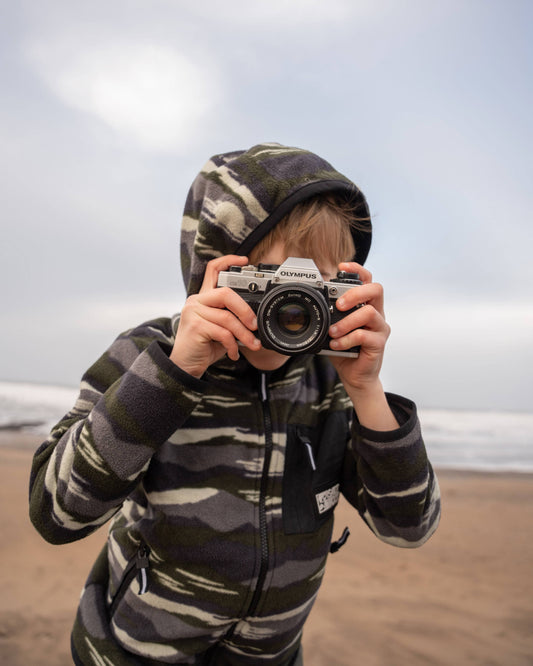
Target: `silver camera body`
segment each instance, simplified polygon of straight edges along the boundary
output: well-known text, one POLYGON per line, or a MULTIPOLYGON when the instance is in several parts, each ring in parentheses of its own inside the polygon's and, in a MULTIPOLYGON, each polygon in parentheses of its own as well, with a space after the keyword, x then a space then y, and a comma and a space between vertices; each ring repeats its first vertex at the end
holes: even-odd
POLYGON ((345 292, 362 283, 357 273, 338 272, 335 279, 324 281, 314 261, 310 259, 289 257, 282 265, 260 264, 256 266, 232 266, 226 271, 220 271, 217 287, 229 287, 238 293, 252 308, 257 315, 258 325, 258 336, 263 346, 285 355, 318 354, 358 357, 360 348, 356 347, 343 351, 334 351, 329 348, 330 338, 328 333, 330 326, 363 305, 343 312, 337 310, 335 303, 345 292))

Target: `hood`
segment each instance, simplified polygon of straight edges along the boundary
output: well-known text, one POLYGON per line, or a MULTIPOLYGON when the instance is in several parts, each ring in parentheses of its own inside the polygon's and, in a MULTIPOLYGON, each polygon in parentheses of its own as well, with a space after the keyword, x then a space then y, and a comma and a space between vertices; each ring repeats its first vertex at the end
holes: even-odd
POLYGON ((183 279, 188 294, 197 293, 201 286, 206 265, 209 260, 227 254, 246 255, 296 204, 319 193, 335 193, 353 202, 357 219, 368 226, 368 231, 352 230, 356 252, 354 259, 362 265, 366 259, 371 245, 371 226, 369 209, 365 197, 356 185, 320 157, 308 151, 275 143, 264 143, 249 149, 217 155, 210 159, 192 184, 186 201, 181 232, 181 259, 183 279))

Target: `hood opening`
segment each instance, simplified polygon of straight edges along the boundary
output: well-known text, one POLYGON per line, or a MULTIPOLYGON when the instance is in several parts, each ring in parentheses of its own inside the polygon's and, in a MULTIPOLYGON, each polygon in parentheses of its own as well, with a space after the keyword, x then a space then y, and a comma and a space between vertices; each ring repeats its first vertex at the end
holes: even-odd
POLYGON ((237 249, 235 254, 242 255, 248 255, 253 248, 298 204, 316 195, 330 193, 348 200, 356 207, 359 224, 368 225, 368 231, 355 228, 352 231, 356 253, 354 260, 363 265, 366 260, 371 246, 371 229, 370 214, 366 200, 356 185, 334 180, 326 180, 311 183, 305 185, 288 197, 254 230, 249 235, 237 249))

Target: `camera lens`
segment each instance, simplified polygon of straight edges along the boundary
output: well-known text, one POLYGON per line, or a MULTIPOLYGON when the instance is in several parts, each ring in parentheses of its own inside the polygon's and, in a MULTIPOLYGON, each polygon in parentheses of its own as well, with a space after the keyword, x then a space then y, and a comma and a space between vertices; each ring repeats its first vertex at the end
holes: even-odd
POLYGON ((308 328, 311 318, 308 310, 299 303, 286 303, 279 308, 277 314, 277 322, 282 330, 289 334, 297 335, 308 328))
POLYGON ((257 314, 258 322, 258 334, 265 348, 272 349, 286 355, 293 355, 305 353, 315 353, 321 350, 328 333, 330 320, 328 304, 321 290, 305 285, 286 284, 274 287, 266 293, 259 306, 257 314))

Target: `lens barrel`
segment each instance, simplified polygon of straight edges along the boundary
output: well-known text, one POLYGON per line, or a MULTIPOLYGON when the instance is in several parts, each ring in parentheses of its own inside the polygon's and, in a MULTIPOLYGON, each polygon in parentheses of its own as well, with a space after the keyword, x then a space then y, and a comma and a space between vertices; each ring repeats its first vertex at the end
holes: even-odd
POLYGON ((294 355, 304 353, 315 353, 321 350, 327 337, 330 323, 329 305, 324 295, 320 290, 300 284, 289 283, 274 287, 265 294, 259 306, 257 315, 258 323, 258 334, 264 347, 286 355, 294 355))

